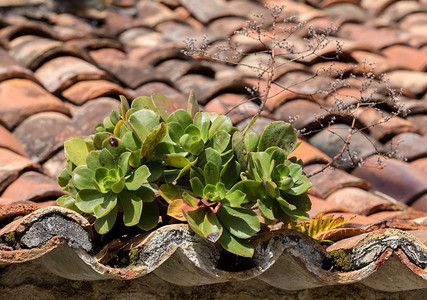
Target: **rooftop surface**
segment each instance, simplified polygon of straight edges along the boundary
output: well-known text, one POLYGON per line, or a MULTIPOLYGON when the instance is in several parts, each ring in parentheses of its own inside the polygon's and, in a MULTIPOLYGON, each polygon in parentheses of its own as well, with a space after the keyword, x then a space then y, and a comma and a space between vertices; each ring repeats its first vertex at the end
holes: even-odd
MULTIPOLYGON (((427 1, 316 0, 298 1, 228 1, 176 0, 152 1, 110 0, 105 6, 95 1, 81 1, 80 5, 67 7, 56 1, 0 1, 0 195, 0 238, 4 238, 14 232, 20 239, 15 246, 0 242, 0 263, 3 273, 17 263, 37 260, 61 277, 78 280, 134 279, 152 272, 166 281, 180 285, 201 285, 258 278, 269 285, 282 290, 300 290, 338 284, 357 283, 380 291, 395 292, 427 288, 427 58, 427 1), (349 165, 348 160, 339 160, 331 167, 311 177, 313 188, 308 192, 312 202, 311 218, 322 214, 356 218, 342 227, 324 233, 320 238, 336 241, 327 251, 343 249, 350 253, 356 268, 349 272, 332 272, 324 267, 325 249, 304 235, 285 230, 267 233, 258 238, 255 256, 249 267, 232 271, 218 268, 219 251, 207 242, 200 240, 184 225, 167 225, 147 235, 138 235, 120 246, 128 251, 135 248, 141 250, 140 265, 123 269, 94 260, 88 221, 77 214, 55 206, 56 199, 64 193, 55 180, 66 164, 62 143, 68 139, 89 135, 111 110, 119 105, 119 94, 130 99, 143 95, 163 94, 173 100, 176 108, 185 108, 189 92, 193 89, 203 110, 224 113, 237 106, 228 115, 237 127, 243 128, 258 109, 261 96, 250 102, 246 87, 258 84, 257 74, 249 68, 188 57, 181 52, 187 37, 202 39, 206 33, 212 46, 227 40, 240 41, 247 54, 241 62, 255 66, 262 58, 259 45, 236 34, 257 11, 265 12, 264 4, 284 4, 286 16, 296 15, 309 27, 340 26, 330 39, 343 42, 339 59, 334 59, 329 48, 321 49, 321 56, 297 58, 276 75, 275 81, 286 87, 287 93, 273 87, 273 95, 253 129, 260 132, 270 120, 294 121, 293 125, 300 130, 302 143, 294 155, 303 159, 305 173, 311 174, 328 164, 340 151, 353 119, 344 112, 329 109, 335 105, 334 96, 341 97, 345 103, 351 103, 358 94, 357 83, 363 76, 363 61, 376 62, 375 76, 385 73, 391 87, 402 91, 395 99, 408 112, 393 114, 394 108, 385 102, 385 91, 379 90, 383 114, 394 117, 382 124, 384 116, 374 109, 364 111, 354 120, 357 128, 369 127, 365 134, 352 136, 351 145, 365 164, 349 165), (330 70, 345 69, 344 74, 355 73, 355 87, 342 87, 332 94, 317 95, 315 91, 324 89, 339 76, 331 71, 306 81, 323 68, 330 70), (385 153, 393 149, 384 166, 377 166, 378 154, 385 153), (333 116, 336 122, 330 127, 328 123, 333 116)), ((292 43, 299 46, 307 35, 301 33, 292 36, 292 43)), ((0 274, 0 284, 8 285, 7 280, 0 274)))

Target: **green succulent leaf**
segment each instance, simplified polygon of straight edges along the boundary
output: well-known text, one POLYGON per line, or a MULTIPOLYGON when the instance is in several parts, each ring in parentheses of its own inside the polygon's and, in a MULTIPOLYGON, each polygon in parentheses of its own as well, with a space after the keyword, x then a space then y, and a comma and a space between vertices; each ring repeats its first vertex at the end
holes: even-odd
POLYGON ((231 207, 237 207, 241 205, 242 205, 242 203, 246 202, 246 194, 243 192, 239 190, 235 190, 231 191, 232 190, 228 191, 223 200, 221 200, 221 202, 231 207))
POLYGON ((117 204, 117 196, 115 193, 109 192, 111 193, 106 194, 103 202, 95 206, 93 210, 94 214, 96 218, 100 218, 106 216, 117 204))
POLYGON ((265 197, 265 191, 263 186, 263 182, 256 181, 252 180, 244 180, 235 184, 230 190, 230 192, 237 190, 239 190, 246 194, 246 198, 248 202, 255 204, 259 198, 260 199, 261 199, 265 197))
POLYGON ((116 221, 118 212, 118 206, 116 205, 106 216, 99 218, 95 221, 94 227, 96 231, 100 234, 105 234, 109 232, 113 227, 116 221))
POLYGON ((204 153, 201 154, 200 159, 200 164, 203 168, 207 162, 211 162, 215 164, 218 170, 221 170, 222 164, 222 159, 220 154, 215 150, 209 147, 205 149, 204 153))
POLYGON ((87 166, 83 165, 74 169, 73 178, 74 185, 77 189, 81 190, 90 189, 96 189, 92 181, 92 179, 94 176, 94 171, 90 169, 87 166))
POLYGON ((258 141, 259 140, 258 135, 254 132, 248 132, 244 137, 244 143, 246 148, 248 152, 255 152, 257 151, 258 141))
POLYGON ((149 169, 150 173, 150 175, 147 179, 148 182, 152 182, 155 181, 160 178, 164 170, 162 163, 154 161, 150 161, 146 163, 146 165, 149 169))
POLYGON ((192 125, 193 121, 191 116, 187 111, 181 109, 177 110, 168 116, 167 123, 174 122, 175 122, 181 125, 182 128, 187 128, 191 123, 192 125))
POLYGON ((179 143, 180 139, 183 135, 184 134, 184 130, 182 126, 179 123, 175 122, 168 122, 167 124, 168 128, 168 132, 169 136, 173 142, 178 143, 179 143))
POLYGON ((198 210, 191 211, 187 211, 183 210, 183 213, 185 218, 192 229, 199 235, 204 237, 203 230, 203 224, 205 217, 206 211, 203 209, 196 209, 198 210))
POLYGON ((304 194, 296 195, 282 194, 282 197, 289 203, 294 205, 300 209, 305 211, 309 211, 311 208, 311 201, 309 197, 305 192, 304 194))
POLYGON ((117 194, 121 192, 124 189, 125 185, 125 177, 123 176, 111 186, 111 190, 115 193, 117 194))
POLYGON ((223 227, 219 221, 216 215, 212 212, 209 211, 205 214, 204 219, 201 227, 203 234, 203 236, 207 239, 212 242, 217 242, 220 237, 223 231, 223 227))
POLYGON ((286 190, 286 193, 293 195, 299 195, 304 193, 309 189, 312 187, 312 183, 309 181, 307 177, 303 176, 302 175, 294 184, 291 188, 286 190))
POLYGON ((102 149, 102 145, 105 139, 107 139, 112 136, 113 136, 111 133, 103 131, 104 132, 99 132, 95 134, 93 140, 94 146, 96 150, 100 150, 102 149))
POLYGON ((136 169, 137 168, 141 165, 142 156, 142 152, 140 148, 139 150, 133 151, 132 151, 130 156, 129 157, 129 163, 132 167, 136 169))
POLYGON ((140 220, 141 215, 143 208, 143 202, 141 198, 134 193, 124 190, 119 194, 120 205, 121 204, 123 208, 123 221, 126 226, 133 226, 138 224, 140 220))
POLYGON ((193 142, 193 141, 192 137, 188 134, 185 134, 180 138, 179 143, 186 152, 190 152, 190 148, 193 142))
POLYGON ((245 257, 252 257, 254 253, 254 247, 251 243, 246 240, 242 239, 236 237, 231 234, 224 228, 222 233, 219 239, 218 240, 219 244, 226 250, 237 255, 245 257))
POLYGON ((167 130, 166 124, 162 122, 159 127, 155 128, 145 139, 142 145, 141 151, 142 157, 145 157, 153 153, 157 145, 165 138, 167 130))
POLYGON ((213 137, 212 139, 213 141, 213 149, 217 151, 219 153, 221 153, 226 150, 231 138, 230 134, 223 130, 219 130, 221 131, 216 132, 213 137))
POLYGON ((121 102, 120 111, 120 113, 123 119, 125 118, 126 114, 126 113, 130 108, 129 103, 126 97, 122 95, 119 96, 121 102))
POLYGON ((89 169, 94 170, 99 167, 100 167, 99 158, 99 152, 95 151, 91 151, 88 155, 86 159, 86 164, 89 169))
POLYGON ((142 143, 137 136, 133 131, 127 131, 123 136, 123 142, 126 148, 132 151, 135 151, 141 148, 142 144, 142 143))
POLYGON ((106 197, 108 197, 108 194, 103 194, 96 190, 82 190, 77 194, 75 203, 78 208, 82 211, 86 213, 93 213, 94 209, 94 207, 104 202, 106 197))
POLYGON ((64 150, 66 158, 70 160, 73 164, 77 166, 84 165, 86 164, 86 158, 89 154, 89 150, 86 143, 83 139, 76 138, 72 138, 64 143, 64 150))
MULTIPOLYGON (((153 202, 155 198, 154 197, 154 192, 152 188, 147 184, 146 184, 142 186, 137 190, 131 192, 135 194, 144 202, 153 202)), ((156 189, 155 189, 156 191, 158 190, 156 189)))
POLYGON ((101 167, 104 167, 108 169, 115 169, 116 167, 116 162, 113 156, 110 152, 110 151, 104 148, 100 153, 99 156, 99 165, 100 163, 101 167))
POLYGON ((216 133, 222 130, 223 130, 226 132, 230 132, 232 128, 232 123, 230 119, 227 116, 223 115, 218 115, 213 122, 209 129, 208 138, 209 139, 211 139, 215 134, 216 133))
POLYGON ((264 131, 259 141, 258 148, 258 152, 264 151, 268 148, 273 146, 277 146, 285 151, 286 155, 288 155, 296 148, 297 144, 297 135, 295 130, 291 124, 280 121, 276 121, 267 126, 264 131))
POLYGON ((273 198, 267 197, 265 197, 265 198, 257 200, 258 207, 262 214, 266 219, 273 220, 275 219, 273 208, 273 202, 274 202, 273 198))
POLYGON ((189 194, 189 193, 185 191, 183 192, 182 193, 182 197, 185 202, 189 205, 194 208, 197 208, 197 204, 199 203, 199 199, 196 198, 189 194))
POLYGON ((182 197, 182 191, 180 187, 175 185, 169 184, 162 184, 159 189, 159 194, 163 199, 169 203, 177 199, 181 199, 182 197))
POLYGON ((203 184, 198 177, 195 177, 190 179, 190 182, 193 193, 198 197, 203 197, 203 192, 204 186, 203 184))
POLYGON ((68 173, 66 169, 63 169, 58 177, 58 184, 62 187, 64 188, 65 187, 68 185, 69 181, 71 178, 70 174, 68 173))
POLYGON ((118 160, 118 159, 122 153, 126 151, 126 148, 122 140, 116 137, 112 136, 107 139, 104 140, 102 144, 102 147, 108 150, 112 156, 113 156, 114 160, 118 160))
POLYGON ((243 170, 246 170, 247 166, 247 152, 248 154, 244 141, 244 137, 241 132, 237 131, 233 134, 232 139, 232 147, 235 153, 237 159, 240 165, 243 170))
POLYGON ((147 166, 146 165, 142 165, 131 174, 126 180, 126 181, 125 185, 128 190, 133 191, 139 189, 142 185, 142 184, 146 183, 149 176, 150 176, 150 172, 147 166))
POLYGON ((129 160, 130 158, 131 152, 125 152, 121 154, 118 160, 118 168, 120 169, 121 173, 122 176, 126 176, 131 170, 131 168, 129 164, 129 160))
POLYGON ((204 169, 204 175, 206 183, 207 184, 211 184, 215 185, 219 180, 219 171, 217 165, 211 161, 209 161, 205 164, 204 169))
POLYGON ((209 115, 207 112, 199 112, 194 116, 194 120, 193 124, 200 130, 200 136, 204 143, 206 143, 208 139, 209 132, 209 128, 211 123, 209 115))
POLYGON ((191 117, 192 119, 195 115, 199 110, 199 106, 195 96, 194 90, 191 90, 189 96, 188 100, 187 111, 191 117))
POLYGON ((217 213, 222 223, 227 229, 231 234, 239 238, 246 239, 251 237, 258 233, 260 229, 260 223, 258 217, 255 212, 248 209, 241 208, 235 207, 230 207, 225 205, 221 205, 217 213))
POLYGON ((221 180, 225 185, 227 189, 230 189, 236 182, 239 178, 240 173, 241 169, 240 165, 233 156, 224 164, 224 165, 221 170, 220 175, 221 180))
POLYGON ((139 223, 136 225, 141 229, 146 231, 154 229, 158 224, 159 220, 159 211, 158 204, 155 202, 146 202, 144 204, 142 212, 139 223))
POLYGON ((168 118, 176 109, 172 103, 168 98, 163 95, 154 95, 153 97, 152 95, 153 102, 157 110, 163 121, 166 121, 168 118))
POLYGON ((170 153, 172 154, 164 154, 163 157, 164 162, 168 165, 177 168, 183 168, 187 165, 190 164, 190 161, 184 156, 180 154, 174 153, 170 153))
POLYGON ((193 141, 190 146, 189 151, 190 153, 194 155, 198 155, 202 152, 204 148, 204 144, 203 140, 199 139, 200 140, 193 141))
POLYGON ((160 120, 158 115, 154 111, 146 109, 142 109, 135 112, 130 116, 129 121, 130 125, 135 133, 138 137, 140 141, 144 141, 147 136, 152 132, 154 128, 160 124, 160 120))
POLYGON ((277 200, 280 205, 281 209, 289 216, 292 218, 302 220, 309 220, 309 216, 304 210, 297 207, 297 206, 287 202, 284 198, 278 196, 277 200))
POLYGON ((155 106, 151 97, 145 96, 141 96, 136 98, 132 101, 131 107, 137 110, 145 109, 149 109, 155 111, 157 110, 155 106))
POLYGON ((63 195, 57 199, 57 204, 58 206, 67 207, 71 205, 74 205, 75 201, 75 200, 72 196, 68 195, 63 195))

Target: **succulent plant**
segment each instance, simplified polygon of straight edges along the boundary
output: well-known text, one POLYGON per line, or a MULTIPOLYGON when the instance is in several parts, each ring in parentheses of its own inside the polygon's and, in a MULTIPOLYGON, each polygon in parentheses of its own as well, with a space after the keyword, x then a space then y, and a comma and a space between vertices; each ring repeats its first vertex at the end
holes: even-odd
POLYGON ((176 110, 168 99, 160 95, 149 97, 138 97, 129 105, 127 99, 121 96, 121 106, 96 126, 94 134, 84 139, 72 139, 64 143, 67 166, 58 177, 58 182, 69 194, 58 199, 58 204, 85 214, 92 214, 96 219, 94 227, 101 235, 110 231, 121 214, 125 226, 138 226, 145 231, 155 228, 160 220, 158 203, 167 204, 167 215, 177 221, 187 222, 196 234, 219 244, 226 250, 238 255, 251 257, 255 251, 250 239, 260 231, 260 220, 267 224, 279 220, 286 224, 299 220, 306 220, 310 202, 305 192, 312 186, 302 171, 302 162, 287 156, 298 146, 296 132, 289 123, 273 122, 266 128, 261 136, 246 130, 242 133, 235 128, 228 117, 214 113, 199 112, 197 103, 192 92, 189 98, 187 110, 176 110), (256 206, 260 212, 258 216, 255 210, 256 206))

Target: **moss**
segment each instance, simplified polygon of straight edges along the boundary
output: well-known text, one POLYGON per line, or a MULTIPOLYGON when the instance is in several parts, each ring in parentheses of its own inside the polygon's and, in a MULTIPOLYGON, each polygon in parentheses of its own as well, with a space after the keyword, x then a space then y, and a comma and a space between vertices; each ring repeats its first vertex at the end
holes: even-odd
POLYGON ((135 266, 139 264, 140 262, 139 255, 139 251, 136 249, 131 249, 129 253, 129 266, 135 266))
POLYGON ((325 258, 324 268, 331 271, 344 272, 346 272, 352 270, 352 267, 349 255, 348 253, 341 249, 337 250, 331 251, 326 254, 326 260, 325 258))

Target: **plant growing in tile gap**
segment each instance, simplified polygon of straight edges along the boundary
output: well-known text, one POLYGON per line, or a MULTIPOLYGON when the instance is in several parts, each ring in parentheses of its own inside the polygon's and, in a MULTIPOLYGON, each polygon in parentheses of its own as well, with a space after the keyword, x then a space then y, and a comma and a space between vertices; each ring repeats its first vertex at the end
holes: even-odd
MULTIPOLYGON (((308 175, 310 177, 336 166, 353 167, 364 163, 363 158, 357 150, 352 149, 353 136, 362 135, 379 156, 378 165, 382 167, 382 158, 398 157, 397 149, 398 143, 390 146, 389 150, 380 147, 367 135, 372 128, 386 123, 395 116, 405 116, 408 112, 400 100, 403 91, 396 91, 389 86, 384 74, 375 74, 375 63, 364 61, 357 65, 350 65, 345 68, 337 68, 334 63, 321 67, 313 73, 309 73, 300 81, 285 83, 281 79, 296 62, 308 63, 314 61, 340 60, 344 44, 332 36, 338 31, 338 27, 331 26, 321 29, 307 26, 307 32, 302 32, 306 24, 300 21, 297 16, 284 17, 284 6, 266 5, 266 12, 254 14, 254 20, 249 20, 244 28, 235 32, 226 42, 218 43, 213 48, 206 35, 201 42, 192 38, 185 39, 186 47, 183 53, 194 58, 239 66, 240 70, 251 71, 257 78, 257 86, 246 87, 250 95, 245 101, 230 109, 226 115, 243 104, 253 102, 259 105, 258 112, 250 119, 247 131, 263 112, 270 110, 266 105, 269 100, 283 93, 292 93, 295 97, 309 100, 318 105, 325 114, 315 115, 313 123, 318 129, 300 127, 297 132, 301 136, 311 136, 317 132, 324 130, 337 137, 340 148, 330 153, 332 159, 321 168, 308 175), (373 110, 378 116, 377 120, 363 124, 358 123, 361 116, 373 110), (245 53, 245 45, 240 45, 237 41, 252 41, 251 48, 257 48, 257 53, 245 53), (316 92, 310 92, 310 83, 319 84, 320 80, 324 87, 315 88, 316 92), (351 125, 343 128, 331 126, 338 121, 351 125), (350 89, 357 91, 356 95, 345 91, 350 89)), ((292 124, 300 119, 298 115, 288 116, 286 120, 292 124)))
POLYGON ((302 162, 289 155, 298 145, 296 132, 290 124, 283 122, 272 122, 260 136, 246 130, 241 132, 234 127, 228 117, 214 113, 200 112, 193 93, 189 97, 188 110, 174 110, 172 103, 165 96, 138 97, 129 105, 127 100, 122 96, 120 108, 104 119, 103 123, 96 126, 94 134, 84 139, 74 138, 64 143, 67 166, 58 177, 58 182, 69 194, 58 199, 58 204, 96 218, 94 227, 98 233, 105 234, 111 230, 120 216, 125 226, 137 226, 144 230, 149 230, 158 226, 160 214, 163 221, 167 219, 166 214, 176 221, 186 221, 196 233, 212 242, 217 242, 226 250, 239 255, 252 257, 254 248, 249 240, 260 231, 260 219, 267 225, 278 219, 286 224, 300 220, 308 220, 308 214, 311 204, 306 192, 312 185, 302 171, 302 162), (166 203, 167 211, 162 215, 158 209, 166 203), (259 216, 254 210, 255 206, 259 208, 259 216))

